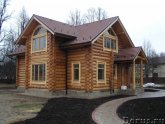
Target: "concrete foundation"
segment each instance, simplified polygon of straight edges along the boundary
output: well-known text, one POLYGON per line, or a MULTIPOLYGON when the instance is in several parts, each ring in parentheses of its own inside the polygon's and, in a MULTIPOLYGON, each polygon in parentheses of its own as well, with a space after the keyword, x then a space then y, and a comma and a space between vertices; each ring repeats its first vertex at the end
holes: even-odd
POLYGON ((142 89, 136 89, 136 91, 135 91, 131 89, 124 90, 118 89, 113 90, 115 91, 104 90, 106 91, 99 91, 87 92, 83 91, 69 90, 67 91, 67 95, 65 90, 55 91, 50 91, 47 89, 42 89, 32 88, 26 89, 23 87, 18 87, 17 90, 23 94, 26 95, 41 97, 52 98, 62 97, 77 98, 91 99, 96 98, 111 96, 118 95, 134 95, 144 92, 144 90, 142 89))

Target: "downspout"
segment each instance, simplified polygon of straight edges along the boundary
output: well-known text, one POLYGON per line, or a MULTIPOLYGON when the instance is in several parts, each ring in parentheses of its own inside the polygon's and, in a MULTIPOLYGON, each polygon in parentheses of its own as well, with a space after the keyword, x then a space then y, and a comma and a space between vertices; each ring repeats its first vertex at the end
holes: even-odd
POLYGON ((67 65, 68 61, 68 52, 69 51, 65 50, 65 57, 66 55, 65 59, 66 57, 65 64, 65 73, 66 71, 65 76, 65 93, 67 96, 68 92, 67 80, 68 78, 68 63, 67 65))
POLYGON ((112 91, 110 92, 114 93, 114 63, 115 65, 114 59, 114 55, 112 51, 112 57, 113 59, 112 64, 113 62, 112 67, 112 88, 111 86, 112 90, 111 88, 112 91))

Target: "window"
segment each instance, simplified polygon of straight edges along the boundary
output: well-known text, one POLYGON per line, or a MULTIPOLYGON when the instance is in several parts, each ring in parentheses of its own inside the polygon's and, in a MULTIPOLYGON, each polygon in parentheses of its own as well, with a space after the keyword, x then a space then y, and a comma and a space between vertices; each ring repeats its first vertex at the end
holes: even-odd
POLYGON ((116 43, 117 43, 116 40, 106 36, 104 38, 104 48, 106 49, 113 50, 117 50, 116 43))
POLYGON ((80 80, 80 63, 79 62, 77 63, 72 63, 72 82, 79 82, 80 80))
POLYGON ((117 41, 117 37, 113 29, 111 28, 104 33, 103 46, 105 50, 113 51, 117 52, 118 48, 117 44, 118 46, 117 42, 118 43, 117 41))
POLYGON ((32 67, 32 81, 42 81, 40 82, 45 81, 45 64, 33 64, 32 67))
POLYGON ((106 77, 106 70, 105 72, 106 64, 104 63, 100 63, 100 61, 97 65, 97 78, 98 82, 100 82, 105 81, 106 77))
POLYGON ((38 27, 33 34, 32 43, 32 52, 41 51, 45 50, 46 48, 46 30, 42 27, 38 27))

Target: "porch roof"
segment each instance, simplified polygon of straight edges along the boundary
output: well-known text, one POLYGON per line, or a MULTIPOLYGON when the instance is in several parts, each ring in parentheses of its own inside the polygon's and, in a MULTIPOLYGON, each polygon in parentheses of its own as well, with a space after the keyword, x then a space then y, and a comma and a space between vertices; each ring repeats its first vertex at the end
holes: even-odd
POLYGON ((126 61, 132 61, 139 57, 141 57, 141 59, 143 59, 146 64, 147 62, 147 58, 142 48, 140 47, 133 47, 131 48, 121 49, 117 52, 119 53, 115 55, 115 62, 126 61))
POLYGON ((16 49, 8 54, 8 56, 12 56, 17 55, 24 54, 26 49, 26 46, 22 45, 19 45, 16 49))

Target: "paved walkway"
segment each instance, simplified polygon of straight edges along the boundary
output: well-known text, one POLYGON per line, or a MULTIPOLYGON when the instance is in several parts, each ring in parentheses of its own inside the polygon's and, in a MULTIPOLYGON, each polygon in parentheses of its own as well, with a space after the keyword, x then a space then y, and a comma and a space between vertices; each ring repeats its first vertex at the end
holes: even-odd
POLYGON ((165 96, 165 90, 160 90, 162 91, 154 92, 147 92, 140 94, 137 96, 130 97, 118 99, 111 101, 105 103, 101 105, 97 108, 96 108, 92 114, 92 117, 94 121, 98 124, 123 124, 123 120, 120 119, 116 113, 116 111, 118 107, 119 106, 123 103, 129 100, 134 99, 141 98, 152 97, 156 97, 165 96))

